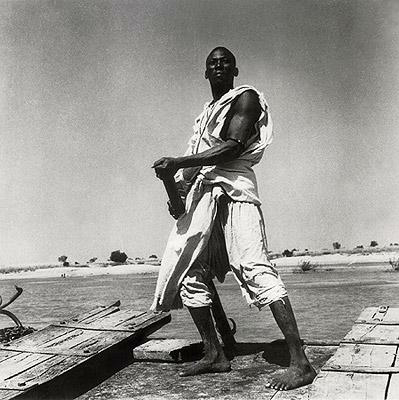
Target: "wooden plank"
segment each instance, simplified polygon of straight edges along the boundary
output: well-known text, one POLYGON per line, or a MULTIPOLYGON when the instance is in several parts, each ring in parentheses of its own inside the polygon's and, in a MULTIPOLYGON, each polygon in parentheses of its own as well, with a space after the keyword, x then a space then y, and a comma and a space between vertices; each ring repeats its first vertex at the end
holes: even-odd
POLYGON ((399 339, 398 326, 380 325, 355 324, 352 328, 350 332, 345 336, 341 343, 358 343, 381 344, 391 344, 395 345, 399 344, 399 339))
MULTIPOLYGON (((88 329, 75 329, 70 326, 71 332, 70 332, 45 343, 45 348, 57 348, 60 352, 64 349, 72 349, 106 332, 105 330, 91 330, 89 324, 88 329)), ((123 328, 125 324, 131 322, 134 317, 138 315, 137 327, 133 330, 127 330, 121 329, 121 332, 133 333, 137 331, 137 329, 144 329, 143 322, 144 320, 147 325, 153 323, 154 317, 156 314, 143 312, 137 313, 137 311, 126 310, 118 312, 104 318, 104 323, 101 322, 101 326, 107 327, 115 324, 123 328), (122 314, 118 318, 118 314, 122 314)), ((117 332, 108 332, 112 335, 117 332)))
POLYGON ((108 331, 112 332, 116 331, 135 332, 134 326, 140 325, 141 321, 145 321, 148 317, 147 312, 140 312, 128 310, 124 310, 101 319, 93 323, 82 324, 70 323, 59 325, 61 324, 52 324, 52 326, 59 327, 67 327, 73 329, 91 330, 108 331))
MULTIPOLYGON (((131 332, 119 331, 121 332, 115 332, 111 335, 109 334, 103 335, 99 335, 92 337, 86 341, 81 343, 73 348, 75 350, 86 350, 91 353, 95 353, 99 351, 102 347, 110 345, 114 341, 121 341, 132 336, 131 332)), ((155 325, 161 321, 165 318, 165 314, 153 313, 149 313, 145 322, 142 322, 140 326, 136 327, 134 335, 138 338, 143 335, 139 332, 145 331, 147 335, 152 333, 151 326, 155 325)))
MULTIPOLYGON (((18 382, 25 384, 25 390, 33 387, 49 380, 65 371, 66 371, 84 361, 78 357, 55 356, 55 357, 50 358, 39 364, 34 368, 23 371, 18 375, 18 379, 12 380, 8 379, 1 383, 2 388, 10 388, 18 386, 18 382)), ((19 386, 20 390, 24 386, 19 386)))
POLYGON ((120 308, 120 301, 119 301, 107 306, 98 306, 96 309, 88 311, 82 314, 77 315, 74 317, 63 320, 67 323, 72 322, 82 323, 80 322, 89 323, 94 322, 99 319, 116 312, 119 312, 120 308))
POLYGON ((0 347, 1 350, 5 350, 14 353, 27 353, 38 354, 57 355, 74 356, 85 357, 89 357, 90 355, 88 351, 79 351, 62 349, 54 348, 50 349, 46 348, 37 347, 33 349, 31 348, 19 346, 18 348, 9 347, 6 349, 1 349, 0 347))
POLYGON ((383 320, 385 322, 395 322, 399 324, 399 308, 396 308, 390 307, 387 312, 383 320))
POLYGON ((44 328, 30 335, 15 340, 12 344, 15 349, 21 346, 25 348, 28 347, 37 347, 39 342, 42 346, 47 343, 50 344, 55 340, 62 340, 63 336, 66 342, 70 336, 74 336, 78 333, 73 333, 73 329, 67 327, 68 323, 87 323, 85 324, 93 323, 115 313, 119 312, 119 308, 120 302, 117 302, 109 306, 100 306, 79 316, 76 316, 61 322, 64 324, 60 323, 60 327, 52 327, 52 326, 44 328), (61 326, 66 328, 62 330, 61 326))
POLYGON ((146 312, 130 310, 120 310, 122 311, 112 313, 101 318, 97 318, 96 320, 89 319, 85 321, 79 322, 67 322, 63 324, 52 324, 52 326, 57 326, 73 328, 82 329, 91 328, 89 327, 98 328, 111 328, 119 325, 130 320, 132 320, 146 313, 146 312))
POLYGON ((103 332, 99 331, 93 331, 76 329, 70 328, 70 332, 54 338, 53 339, 42 344, 36 344, 36 346, 32 346, 33 348, 37 347, 50 349, 54 348, 58 348, 60 351, 73 348, 75 346, 87 340, 92 337, 99 335, 103 332))
MULTIPOLYGON (((125 346, 139 344, 143 337, 154 332, 170 320, 170 313, 147 313, 125 310, 118 315, 104 315, 103 311, 97 312, 97 317, 99 313, 109 322, 105 325, 116 324, 122 328, 126 326, 135 326, 128 332, 121 331, 115 332, 110 332, 76 329, 69 327, 52 327, 48 328, 51 332, 50 336, 43 332, 35 332, 27 341, 32 347, 23 346, 23 341, 19 340, 17 348, 18 351, 26 350, 31 353, 18 353, 13 357, 7 357, 6 352, 12 353, 14 345, 8 350, 0 350, 0 356, 4 355, 0 367, 0 399, 5 392, 10 397, 10 389, 18 390, 23 387, 26 393, 46 393, 58 385, 58 390, 75 393, 95 381, 94 385, 109 376, 109 371, 115 372, 126 365, 127 360, 132 360, 132 352, 125 346), (79 387, 64 388, 67 377, 73 380, 83 380, 79 387), (44 340, 44 344, 32 339, 35 334, 44 340), (77 371, 87 371, 87 368, 92 368, 87 376, 77 371), (46 351, 52 354, 32 354, 38 351, 46 351), (87 356, 83 357, 75 356, 78 354, 87 356), (60 335, 55 334, 58 329, 60 335)), ((94 319, 93 313, 85 316, 86 321, 91 321, 95 324, 99 323, 99 318, 94 319)))
POLYGON ((0 350, 0 363, 4 360, 11 357, 15 357, 17 354, 15 352, 11 352, 4 350, 0 350))
POLYGON ((345 373, 328 371, 319 373, 314 382, 309 388, 309 400, 385 400, 385 390, 389 376, 388 374, 373 375, 358 373, 345 373))
POLYGON ((102 306, 78 316, 60 322, 58 327, 50 326, 46 327, 32 334, 13 341, 13 347, 20 347, 20 342, 23 347, 30 346, 37 346, 38 342, 41 345, 57 340, 62 340, 63 335, 65 335, 65 340, 68 340, 68 336, 75 335, 78 333, 73 333, 73 329, 67 327, 68 323, 93 323, 111 314, 117 313, 119 310, 118 305, 121 303, 117 302, 112 305, 105 307, 102 306), (65 330, 60 330, 62 326, 65 330))
POLYGON ((365 344, 341 344, 334 355, 329 359, 325 366, 326 367, 344 365, 344 366, 363 367, 369 367, 382 368, 391 367, 396 355, 396 346, 376 346, 365 344))
POLYGON ((341 364, 339 365, 330 364, 330 365, 323 367, 323 371, 327 371, 348 372, 358 373, 375 374, 399 374, 399 367, 372 367, 374 366, 369 367, 348 365, 341 364))
POLYGON ((361 312, 359 316, 355 322, 358 323, 360 323, 370 321, 372 320, 378 309, 378 307, 367 307, 361 312))
MULTIPOLYGON (((398 400, 399 398, 399 374, 394 374, 393 376, 392 374, 389 383, 386 400, 398 400)), ((398 345, 396 357, 395 361, 394 366, 399 368, 399 347, 398 345)))
POLYGON ((120 301, 119 301, 107 306, 99 306, 96 308, 62 321, 66 323, 73 322, 71 323, 87 322, 89 321, 93 322, 99 318, 101 318, 108 314, 113 313, 119 311, 120 301))
POLYGON ((33 354, 27 353, 20 353, 15 357, 5 360, 2 364, 0 371, 0 387, 2 386, 1 381, 8 379, 19 374, 24 371, 36 366, 44 361, 54 357, 53 355, 33 354))
POLYGON ((383 306, 375 307, 369 307, 362 311, 356 321, 356 322, 383 321, 390 307, 385 305, 381 305, 383 306))
POLYGON ((3 400, 8 400, 14 398, 15 398, 16 394, 16 390, 4 389, 0 389, 0 399, 3 400))
POLYGON ((133 357, 135 360, 146 361, 162 361, 175 362, 192 361, 201 358, 203 351, 203 342, 191 341, 187 339, 151 339, 133 349, 133 357))

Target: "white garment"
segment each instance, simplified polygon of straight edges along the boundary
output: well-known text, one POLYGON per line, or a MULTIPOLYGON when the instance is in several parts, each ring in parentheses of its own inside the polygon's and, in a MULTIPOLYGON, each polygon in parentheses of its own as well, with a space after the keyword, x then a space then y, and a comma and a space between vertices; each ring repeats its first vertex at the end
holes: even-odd
MULTIPOLYGON (((234 201, 249 202, 260 206, 255 175, 251 167, 261 160, 264 150, 272 142, 272 124, 263 95, 251 86, 244 85, 231 90, 214 103, 212 110, 209 109, 210 103, 205 104, 204 110, 196 120, 194 127, 194 134, 190 140, 186 155, 195 154, 211 148, 223 142, 220 136, 227 114, 237 97, 247 90, 254 90, 258 95, 262 112, 255 126, 256 133, 255 141, 249 143, 242 154, 234 161, 220 165, 202 167, 186 198, 186 212, 177 221, 170 235, 162 260, 153 303, 150 309, 157 310, 167 310, 181 307, 182 303, 178 294, 183 279, 192 264, 206 247, 211 233, 216 215, 218 198, 225 193, 234 201)), ((178 180, 184 179, 182 170, 176 176, 178 180)))
MULTIPOLYGON (((206 103, 202 112, 196 119, 193 127, 194 133, 188 143, 188 148, 185 155, 191 155, 203 152, 224 142, 220 136, 227 114, 237 97, 246 91, 251 90, 258 94, 261 110, 261 114, 255 126, 256 134, 239 157, 231 162, 210 166, 205 166, 199 171, 205 184, 220 184, 224 190, 233 200, 250 202, 259 205, 261 204, 258 193, 256 178, 252 167, 260 161, 266 148, 273 141, 273 126, 271 117, 268 111, 268 106, 262 93, 258 92, 253 86, 243 85, 229 91, 212 105, 210 101, 206 103)), ((183 179, 183 173, 181 169, 175 177, 178 182, 183 179)))
POLYGON ((191 308, 211 306, 213 298, 213 293, 208 284, 210 280, 219 275, 223 271, 217 270, 224 264, 212 259, 212 247, 215 243, 224 242, 230 268, 234 275, 248 304, 254 305, 260 309, 276 301, 281 300, 287 295, 285 287, 277 271, 267 257, 267 244, 263 217, 259 206, 246 202, 227 201, 229 202, 219 202, 217 218, 214 225, 213 235, 207 244, 211 249, 202 253, 189 269, 182 282, 180 296, 184 305, 191 308), (219 223, 221 229, 217 229, 219 223))

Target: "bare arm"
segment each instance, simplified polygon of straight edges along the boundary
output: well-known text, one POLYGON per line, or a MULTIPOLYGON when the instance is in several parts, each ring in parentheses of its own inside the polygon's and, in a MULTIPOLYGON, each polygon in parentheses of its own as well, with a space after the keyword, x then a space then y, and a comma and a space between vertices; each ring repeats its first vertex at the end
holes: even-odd
POLYGON ((222 137, 225 141, 223 143, 201 153, 193 155, 174 158, 168 157, 164 157, 156 161, 153 166, 156 170, 157 176, 169 175, 173 175, 178 169, 183 168, 221 164, 236 159, 243 151, 248 140, 254 132, 254 124, 258 121, 261 111, 257 94, 252 91, 247 91, 241 94, 228 113, 222 132, 222 137))

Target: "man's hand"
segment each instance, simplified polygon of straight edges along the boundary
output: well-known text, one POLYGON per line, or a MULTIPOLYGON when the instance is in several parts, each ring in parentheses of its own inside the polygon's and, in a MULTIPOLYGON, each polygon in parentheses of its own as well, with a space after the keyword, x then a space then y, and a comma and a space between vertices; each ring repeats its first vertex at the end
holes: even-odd
POLYGON ((178 165, 178 160, 177 158, 167 157, 162 157, 162 158, 154 162, 153 166, 151 167, 155 169, 156 175, 159 179, 164 179, 164 177, 169 176, 174 176, 177 171, 180 167, 178 165))
POLYGON ((172 206, 170 201, 167 202, 169 212, 172 217, 176 220, 178 219, 181 214, 176 211, 172 206))

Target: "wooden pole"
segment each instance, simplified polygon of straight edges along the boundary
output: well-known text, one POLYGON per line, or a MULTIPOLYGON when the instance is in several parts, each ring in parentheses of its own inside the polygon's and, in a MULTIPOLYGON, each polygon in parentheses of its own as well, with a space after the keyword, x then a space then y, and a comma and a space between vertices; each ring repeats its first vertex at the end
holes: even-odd
MULTIPOLYGON (((215 286, 212 280, 209 283, 210 289, 214 292, 212 307, 212 312, 215 322, 216 328, 220 335, 225 346, 228 351, 233 352, 236 344, 234 333, 231 329, 215 286)), ((176 218, 185 213, 185 207, 177 188, 173 175, 168 175, 161 178, 168 195, 171 207, 175 213, 174 217, 176 218)))
POLYGON ((212 312, 215 322, 216 328, 219 333, 226 348, 229 352, 234 353, 236 342, 234 337, 234 333, 231 328, 222 305, 221 301, 215 286, 212 280, 209 283, 209 288, 213 291, 212 312))
POLYGON ((170 205, 174 213, 173 217, 177 218, 185 213, 185 207, 177 188, 176 183, 172 175, 167 175, 163 177, 162 176, 162 180, 167 193, 169 198, 170 205))

